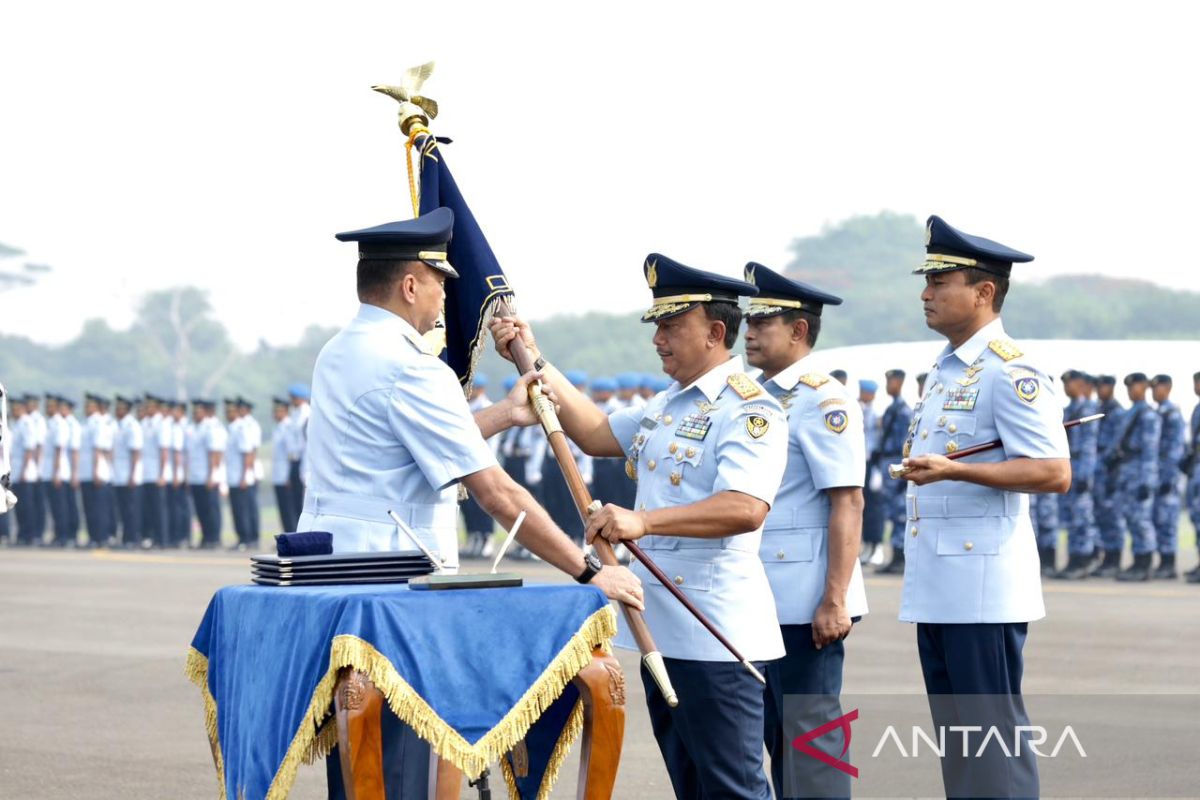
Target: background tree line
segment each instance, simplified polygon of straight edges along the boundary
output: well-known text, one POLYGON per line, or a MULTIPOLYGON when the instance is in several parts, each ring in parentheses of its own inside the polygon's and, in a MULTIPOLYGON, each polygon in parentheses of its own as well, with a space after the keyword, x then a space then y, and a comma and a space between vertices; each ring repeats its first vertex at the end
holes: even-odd
MULTIPOLYGON (((79 397, 86 389, 110 393, 148 390, 180 398, 242 394, 264 405, 292 381, 308 381, 317 352, 336 330, 312 325, 294 345, 274 346, 263 343, 249 353, 236 348, 201 289, 182 287, 148 293, 142 300, 132 327, 117 331, 100 319, 88 320, 77 338, 62 346, 42 345, 8 331, 0 336, 0 379, 14 391, 52 391, 79 397)), ((919 279, 909 272, 923 258, 923 225, 912 216, 887 212, 852 218, 793 242, 787 274, 843 296, 847 302, 824 318, 822 347, 880 342, 933 339, 918 312, 919 279)), ((1105 339, 1200 339, 1200 293, 1169 289, 1145 281, 1084 275, 1035 280, 1032 269, 1017 274, 1005 306, 1006 327, 1016 338, 1105 339)), ((630 370, 656 373, 659 365, 650 342, 652 327, 638 322, 639 313, 593 313, 542 318, 536 326, 541 349, 558 365, 583 369, 594 375, 630 370)), ((498 379, 509 371, 489 348, 479 367, 498 379)), ((19 297, 19 286, 8 286, 15 290, 0 295, 0 306, 19 297)), ((0 253, 15 255, 21 251, 0 244, 0 253)))

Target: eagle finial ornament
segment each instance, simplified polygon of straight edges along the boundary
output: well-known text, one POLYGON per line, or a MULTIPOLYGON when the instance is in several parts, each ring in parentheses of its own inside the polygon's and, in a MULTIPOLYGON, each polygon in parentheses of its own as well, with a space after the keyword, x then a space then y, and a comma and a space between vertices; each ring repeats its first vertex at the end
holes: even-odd
POLYGON ((400 85, 373 85, 372 89, 393 98, 400 103, 399 120, 400 127, 405 136, 409 135, 412 126, 415 122, 425 126, 438 115, 438 105, 436 101, 418 94, 426 80, 432 75, 435 65, 432 61, 407 70, 400 85))

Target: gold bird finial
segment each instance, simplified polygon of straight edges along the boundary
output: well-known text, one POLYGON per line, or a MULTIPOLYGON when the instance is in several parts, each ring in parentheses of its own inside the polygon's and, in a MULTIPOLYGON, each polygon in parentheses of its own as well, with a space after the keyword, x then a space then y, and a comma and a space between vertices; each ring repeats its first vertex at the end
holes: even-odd
POLYGON ((435 65, 432 61, 407 70, 400 85, 375 85, 370 88, 400 102, 399 122, 402 132, 407 136, 412 125, 418 122, 425 127, 438 113, 438 105, 436 101, 418 94, 425 81, 432 75, 435 65))

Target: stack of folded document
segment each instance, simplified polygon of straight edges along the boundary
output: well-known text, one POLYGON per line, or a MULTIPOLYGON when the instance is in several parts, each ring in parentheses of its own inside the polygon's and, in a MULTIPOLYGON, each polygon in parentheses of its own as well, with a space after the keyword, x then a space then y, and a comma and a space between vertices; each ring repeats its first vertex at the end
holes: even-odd
MULTIPOLYGON (((406 582, 413 578, 433 573, 436 567, 423 553, 407 551, 390 551, 355 553, 325 553, 296 555, 290 554, 302 550, 280 542, 279 550, 288 554, 262 554, 251 557, 252 580, 259 585, 287 586, 406 582)), ((322 550, 326 548, 319 546, 305 550, 322 550)))

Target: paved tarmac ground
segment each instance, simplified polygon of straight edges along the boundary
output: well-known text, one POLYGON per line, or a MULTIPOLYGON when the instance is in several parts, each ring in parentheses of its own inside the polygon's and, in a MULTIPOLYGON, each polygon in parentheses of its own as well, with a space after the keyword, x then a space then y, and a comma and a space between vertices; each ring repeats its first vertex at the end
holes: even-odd
MULTIPOLYGON (((5 722, 0 750, 0 798, 87 798, 91 800, 151 798, 213 798, 216 784, 203 726, 200 695, 182 674, 186 648, 212 593, 220 586, 248 579, 245 556, 177 551, 157 554, 0 549, 0 704, 5 722)), ((1026 694, 1125 693, 1200 694, 1200 586, 1161 582, 1134 585, 1095 581, 1073 584, 1046 581, 1047 619, 1032 625, 1026 650, 1026 694)), ((848 639, 845 693, 921 693, 914 627, 896 621, 900 582, 891 578, 868 578, 871 613, 848 639)), ((666 798, 672 795, 645 713, 635 655, 620 654, 630 683, 626 741, 616 797, 666 798)), ((292 797, 324 797, 323 767, 302 767, 292 797)), ((512 562, 508 567, 543 582, 563 579, 543 564, 512 562)), ((555 796, 573 797, 576 761, 565 766, 555 796)), ((497 775, 491 787, 501 798, 504 785, 497 775)), ((1196 563, 1192 550, 1181 565, 1185 570, 1196 563)), ((1181 729, 1195 731, 1193 719, 1182 721, 1181 729)))

